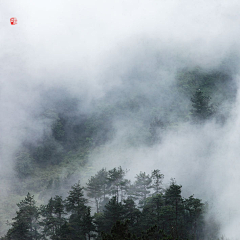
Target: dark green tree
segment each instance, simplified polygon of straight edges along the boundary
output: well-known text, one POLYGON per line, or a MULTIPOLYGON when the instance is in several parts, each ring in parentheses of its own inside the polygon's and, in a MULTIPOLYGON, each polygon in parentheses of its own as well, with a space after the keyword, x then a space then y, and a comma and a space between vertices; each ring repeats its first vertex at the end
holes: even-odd
POLYGON ((128 225, 130 232, 136 234, 140 232, 141 232, 140 225, 139 226, 139 221, 141 217, 141 211, 137 208, 135 203, 131 198, 127 198, 127 199, 123 201, 123 219, 125 220, 129 220, 129 224, 128 225))
POLYGON ((68 231, 70 231, 70 236, 74 239, 86 239, 86 235, 90 236, 91 232, 94 228, 92 221, 92 219, 90 213, 90 208, 86 205, 88 201, 85 197, 84 199, 83 186, 82 188, 79 181, 77 184, 73 185, 66 200, 65 206, 67 211, 70 215, 69 220, 68 231))
POLYGON ((58 232, 58 236, 55 236, 57 237, 52 239, 56 240, 54 239, 59 240, 72 240, 72 230, 68 222, 65 222, 61 227, 59 231, 58 232))
POLYGON ((162 192, 162 181, 164 177, 164 175, 160 173, 160 170, 156 169, 152 171, 151 177, 153 181, 152 185, 153 191, 154 189, 154 194, 160 194, 158 193, 162 192))
POLYGON ((83 221, 82 229, 82 233, 90 240, 92 236, 93 238, 95 235, 94 233, 96 229, 94 223, 93 225, 93 220, 95 218, 91 216, 91 212, 90 207, 87 207, 86 211, 84 213, 82 220, 83 220, 82 223, 83 221))
POLYGON ((114 224, 119 220, 120 221, 124 219, 124 211, 122 203, 117 201, 116 196, 115 196, 108 202, 110 203, 106 204, 102 214, 98 214, 95 221, 97 226, 97 230, 99 233, 104 232, 109 233, 114 224))
POLYGON ((84 199, 84 195, 83 191, 84 187, 81 187, 80 182, 79 180, 79 182, 75 184, 71 187, 71 192, 70 190, 68 197, 67 195, 65 206, 66 206, 66 210, 72 214, 80 214, 86 209, 86 205, 85 205, 88 201, 85 197, 84 199))
POLYGON ((67 221, 64 217, 65 213, 65 209, 64 202, 61 196, 55 196, 55 199, 51 198, 46 206, 41 206, 41 214, 43 218, 41 222, 42 227, 43 225, 43 230, 44 236, 49 237, 52 239, 57 239, 60 230, 62 225, 67 221))
POLYGON ((193 95, 191 99, 192 104, 192 108, 191 112, 193 121, 196 122, 201 122, 205 120, 210 118, 215 112, 216 110, 212 103, 211 105, 210 102, 211 98, 209 96, 205 96, 201 89, 197 89, 195 93, 193 95))
POLYGON ((114 224, 111 230, 111 233, 106 233, 102 232, 101 235, 101 239, 104 240, 137 240, 137 238, 129 232, 128 226, 130 221, 128 220, 124 222, 118 221, 114 224))
POLYGON ((157 225, 155 225, 153 226, 147 230, 148 231, 142 232, 141 238, 140 236, 139 240, 157 240, 155 239, 160 240, 177 240, 170 235, 165 234, 165 232, 157 227, 157 225))
POLYGON ((35 240, 40 239, 39 226, 39 211, 37 207, 36 208, 36 203, 34 199, 34 196, 31 196, 29 192, 24 200, 23 200, 19 203, 17 205, 19 209, 16 213, 17 214, 15 218, 13 218, 13 222, 11 224, 12 227, 8 230, 6 237, 6 239, 13 240, 17 240, 21 239, 28 240, 35 240))
POLYGON ((183 239, 182 232, 183 222, 184 210, 183 203, 183 199, 181 196, 181 190, 182 186, 176 184, 175 180, 172 180, 172 181, 169 187, 166 189, 164 197, 165 201, 165 205, 169 207, 168 209, 168 213, 170 213, 172 215, 170 219, 167 219, 171 221, 172 235, 174 237, 178 240, 181 236, 183 239))
POLYGON ((130 221, 128 220, 124 222, 118 221, 115 223, 111 230, 111 233, 102 233, 101 235, 101 239, 104 240, 175 240, 170 236, 168 236, 161 230, 155 225, 150 228, 146 231, 142 231, 142 232, 139 237, 138 237, 130 232, 129 229, 129 225, 130 221))
POLYGON ((163 196, 162 194, 156 194, 151 197, 147 198, 145 202, 145 205, 143 206, 142 215, 140 219, 140 223, 141 229, 148 229, 155 225, 157 225, 158 228, 164 229, 164 224, 163 226, 164 218, 164 217, 162 213, 162 209, 164 205, 164 201, 163 196))
POLYGON ((184 199, 185 216, 186 222, 186 226, 188 226, 188 232, 192 239, 200 239, 204 238, 203 234, 204 230, 203 229, 204 225, 203 218, 203 214, 204 208, 203 210, 204 204, 200 201, 202 200, 193 197, 193 195, 186 199, 184 199))

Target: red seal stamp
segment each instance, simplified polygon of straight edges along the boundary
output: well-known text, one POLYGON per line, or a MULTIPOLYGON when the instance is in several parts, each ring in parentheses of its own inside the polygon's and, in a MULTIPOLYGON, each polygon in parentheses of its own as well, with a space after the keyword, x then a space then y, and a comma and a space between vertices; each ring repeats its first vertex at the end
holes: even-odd
POLYGON ((15 17, 11 18, 10 17, 10 21, 11 25, 16 25, 17 23, 17 18, 13 18, 15 17))

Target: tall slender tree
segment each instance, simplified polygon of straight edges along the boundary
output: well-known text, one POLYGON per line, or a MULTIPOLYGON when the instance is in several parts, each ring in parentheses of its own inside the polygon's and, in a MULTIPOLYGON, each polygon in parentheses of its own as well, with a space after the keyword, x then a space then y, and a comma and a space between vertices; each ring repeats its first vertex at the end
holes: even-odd
POLYGON ((80 180, 79 182, 72 186, 71 191, 70 191, 68 196, 66 199, 66 204, 65 204, 67 212, 70 214, 68 227, 69 225, 70 236, 74 239, 84 239, 86 238, 86 234, 90 236, 90 232, 92 231, 93 227, 91 220, 90 212, 90 208, 86 206, 86 205, 88 201, 84 196, 83 189, 84 189, 80 184, 80 180), (92 227, 89 226, 89 222, 91 222, 92 227))
POLYGON ((148 197, 151 191, 152 185, 151 186, 152 180, 152 179, 150 175, 145 173, 146 172, 141 172, 137 175, 135 176, 136 180, 134 184, 135 186, 135 193, 132 195, 135 195, 139 200, 139 204, 144 206, 146 198, 148 197))
POLYGON ((182 186, 181 185, 177 185, 174 179, 172 179, 170 186, 166 189, 164 197, 165 199, 165 203, 167 206, 171 206, 172 212, 172 218, 173 222, 172 229, 173 233, 171 234, 178 239, 180 235, 180 227, 183 214, 183 200, 181 196, 181 190, 182 186))
POLYGON ((121 202, 122 200, 125 191, 126 193, 127 191, 127 187, 129 183, 129 181, 125 179, 124 178, 126 174, 126 170, 123 170, 121 166, 117 168, 115 168, 113 169, 108 171, 109 192, 112 195, 116 197, 116 201, 119 202, 119 198, 121 195, 121 202))
POLYGON ((105 168, 104 168, 99 171, 98 171, 96 175, 91 177, 88 181, 86 185, 87 185, 85 189, 87 192, 87 196, 94 199, 95 201, 97 213, 99 212, 100 208, 100 204, 103 202, 105 202, 107 193, 108 173, 105 168))
POLYGON ((164 175, 160 173, 160 170, 156 169, 152 171, 151 177, 153 181, 152 185, 153 191, 154 189, 154 194, 160 194, 158 193, 162 192, 162 181, 164 177, 164 175))

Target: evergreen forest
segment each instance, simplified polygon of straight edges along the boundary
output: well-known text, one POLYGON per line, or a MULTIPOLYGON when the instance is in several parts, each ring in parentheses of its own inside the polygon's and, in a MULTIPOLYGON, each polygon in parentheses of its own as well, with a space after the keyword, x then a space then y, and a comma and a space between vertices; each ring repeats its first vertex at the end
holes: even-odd
POLYGON ((180 69, 175 74, 175 81, 164 87, 162 82, 145 78, 140 71, 137 75, 142 82, 140 87, 133 80, 124 85, 109 90, 103 97, 85 105, 85 101, 79 97, 73 97, 64 89, 50 89, 42 92, 42 101, 37 111, 33 113, 34 124, 44 126, 37 133, 30 129, 14 154, 14 177, 11 177, 8 192, 2 196, 0 211, 0 232, 3 240, 68 239, 100 239, 105 240, 116 239, 150 239, 195 240, 206 239, 217 240, 219 228, 217 219, 207 219, 209 205, 204 198, 199 199, 194 197, 195 191, 189 196, 182 196, 182 187, 172 178, 170 184, 163 184, 164 175, 161 171, 161 161, 158 162, 158 168, 147 174, 143 168, 134 178, 125 178, 132 169, 127 170, 127 164, 110 169, 98 161, 92 160, 91 153, 100 151, 106 144, 113 142, 121 129, 126 129, 121 140, 122 145, 137 149, 144 147, 151 148, 164 142, 164 138, 168 132, 176 132, 184 124, 199 127, 210 121, 215 123, 220 127, 226 123, 231 111, 230 104, 234 102, 236 97, 236 84, 232 77, 232 71, 223 66, 219 69, 205 70, 198 67, 180 69), (153 84, 151 94, 141 92, 144 87, 153 84))
POLYGON ((206 211, 206 205, 201 200, 194 197, 193 195, 187 198, 182 197, 181 192, 182 186, 177 184, 173 178, 168 188, 164 188, 162 182, 164 175, 157 169, 152 171, 150 175, 143 172, 137 174, 133 183, 125 177, 127 170, 123 170, 121 166, 110 170, 102 169, 89 179, 85 187, 81 186, 80 182, 74 184, 65 199, 61 196, 56 195, 48 200, 47 204, 38 206, 37 202, 30 193, 21 201, 17 205, 18 209, 14 218, 8 222, 10 228, 5 236, 0 239, 5 240, 32 239, 30 240, 45 239, 87 239, 118 240, 129 239, 160 239, 202 239, 204 236, 204 231, 206 227, 204 223, 204 211, 206 211))

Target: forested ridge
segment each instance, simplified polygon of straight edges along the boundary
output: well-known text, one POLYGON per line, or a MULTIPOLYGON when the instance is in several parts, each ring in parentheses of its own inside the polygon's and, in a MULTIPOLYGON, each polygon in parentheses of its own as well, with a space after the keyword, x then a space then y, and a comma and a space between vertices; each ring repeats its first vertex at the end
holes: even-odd
POLYGON ((65 199, 60 196, 56 196, 49 199, 47 204, 38 207, 32 195, 28 193, 24 200, 17 204, 18 209, 14 218, 9 222, 10 228, 5 237, 1 238, 10 240, 19 239, 101 239, 105 240, 110 239, 183 239, 202 239, 204 236, 205 224, 204 226, 203 215, 206 207, 200 199, 194 198, 193 195, 187 198, 181 197, 181 185, 179 185, 172 179, 170 184, 167 188, 163 188, 162 182, 164 175, 157 169, 152 171, 150 175, 143 172, 137 174, 133 183, 125 177, 127 171, 120 167, 109 170, 102 169, 89 179, 85 187, 81 186, 80 182, 74 184, 65 199), (92 202, 96 203, 93 208, 88 205, 92 202))
MULTIPOLYGON (((203 124, 209 120, 215 121, 219 126, 224 125, 229 113, 228 102, 233 102, 236 96, 235 82, 231 79, 231 72, 223 69, 209 71, 198 68, 192 69, 182 69, 176 73, 176 80, 165 93, 158 94, 158 84, 150 94, 140 94, 133 82, 128 83, 123 87, 112 89, 105 96, 85 107, 81 98, 72 97, 61 89, 46 91, 43 96, 43 100, 40 111, 35 114, 35 118, 42 123, 45 127, 39 136, 31 133, 24 140, 15 154, 14 167, 15 174, 8 197, 2 200, 0 215, 2 236, 8 231, 4 239, 17 239, 20 232, 23 239, 153 239, 202 239, 205 233, 209 234, 209 239, 216 239, 218 229, 214 222, 208 226, 204 221, 204 214, 207 210, 207 205, 203 204, 201 200, 192 196, 185 198, 181 196, 181 186, 174 181, 165 189, 162 185, 162 175, 159 170, 155 170, 149 175, 144 172, 139 172, 134 183, 125 178, 126 171, 120 167, 108 171, 104 168, 95 175, 95 169, 99 169, 97 164, 89 163, 88 158, 91 152, 114 139, 116 132, 116 122, 120 120, 125 124, 131 122, 137 123, 124 140, 128 146, 153 146, 161 143, 164 135, 168 130, 177 130, 179 125, 186 122, 194 125, 203 124), (72 186, 78 175, 86 181, 84 187, 78 183, 72 186), (31 192, 20 202, 27 192, 31 192), (15 203, 19 202, 16 210, 15 203), (66 195, 71 186, 71 191, 66 195), (9 220, 9 225, 4 224, 9 220)), ((161 169, 161 161, 158 168, 161 169)))

